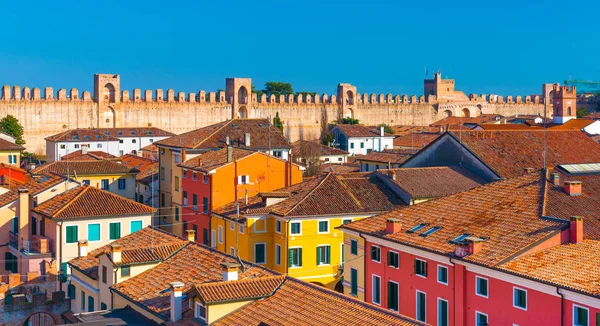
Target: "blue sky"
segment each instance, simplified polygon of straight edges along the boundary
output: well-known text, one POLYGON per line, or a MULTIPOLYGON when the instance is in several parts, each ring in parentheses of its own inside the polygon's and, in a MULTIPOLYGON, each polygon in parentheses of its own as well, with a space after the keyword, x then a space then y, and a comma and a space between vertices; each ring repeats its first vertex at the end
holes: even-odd
POLYGON ((427 66, 430 73, 440 68, 443 75, 457 79, 457 88, 467 93, 493 93, 503 95, 521 95, 540 93, 542 82, 561 82, 570 77, 600 80, 599 45, 598 41, 600 1, 512 1, 380 1, 300 1, 296 2, 212 1, 78 1, 10 1, 2 4, 0 44, 0 84, 41 87, 92 89, 93 73, 116 73, 121 75, 122 89, 172 89, 188 92, 224 88, 224 77, 251 77, 259 89, 267 81, 291 81, 295 90, 334 93, 338 83, 347 82, 356 85, 360 93, 422 94, 422 80, 427 66))

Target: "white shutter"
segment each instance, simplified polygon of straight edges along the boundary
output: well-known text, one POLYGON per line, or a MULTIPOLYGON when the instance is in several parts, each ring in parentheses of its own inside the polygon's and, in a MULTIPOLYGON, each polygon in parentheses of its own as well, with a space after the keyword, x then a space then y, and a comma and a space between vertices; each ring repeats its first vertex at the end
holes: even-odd
POLYGON ((237 179, 238 179, 237 184, 241 184, 242 182, 241 183, 242 177, 243 176, 238 176, 237 179))

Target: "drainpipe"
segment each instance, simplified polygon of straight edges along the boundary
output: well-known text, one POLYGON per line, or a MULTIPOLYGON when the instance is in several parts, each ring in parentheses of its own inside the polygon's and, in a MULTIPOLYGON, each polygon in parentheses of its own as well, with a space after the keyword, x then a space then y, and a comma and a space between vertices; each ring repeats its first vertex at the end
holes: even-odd
MULTIPOLYGON (((58 261, 59 272, 60 274, 60 269, 62 265, 62 235, 63 237, 62 230, 62 226, 63 222, 61 220, 60 224, 56 224, 59 226, 59 241, 57 245, 58 246, 60 247, 58 251, 59 256, 58 261)), ((59 291, 62 291, 62 283, 59 277, 59 291)), ((67 271, 65 269, 65 275, 67 271)))
POLYGON ((557 289, 557 294, 560 295, 561 299, 561 314, 560 312, 561 320, 561 326, 564 326, 564 295, 560 292, 560 288, 558 286, 557 289))
POLYGON ((457 325, 456 322, 456 273, 455 264, 452 259, 454 257, 450 256, 452 257, 449 257, 449 262, 452 264, 453 268, 453 279, 454 277, 453 284, 453 288, 454 286, 453 293, 453 301, 454 309, 455 311, 453 313, 454 320, 453 325, 457 325))
MULTIPOLYGON (((109 290, 111 298, 110 297, 111 302, 110 309, 107 310, 112 310, 114 305, 114 294, 111 290, 110 292, 110 287, 109 290)), ((117 271, 119 271, 119 267, 118 267, 114 270, 113 285, 116 284, 117 276, 117 271)), ((100 300, 101 302, 101 297, 100 300)))
POLYGON ((364 288, 363 286, 364 296, 364 301, 367 302, 367 274, 367 245, 366 247, 367 241, 365 237, 364 237, 362 233, 359 233, 359 237, 363 239, 363 267, 363 282, 364 288))

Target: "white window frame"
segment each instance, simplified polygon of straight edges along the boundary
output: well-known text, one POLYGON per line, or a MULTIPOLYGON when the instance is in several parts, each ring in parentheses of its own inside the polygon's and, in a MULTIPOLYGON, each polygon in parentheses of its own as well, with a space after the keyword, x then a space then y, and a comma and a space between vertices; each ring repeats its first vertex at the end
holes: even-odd
POLYGON ((513 286, 513 296, 512 294, 513 307, 524 311, 527 311, 528 307, 528 292, 527 290, 520 287, 513 286), (520 290, 525 292, 526 296, 525 304, 525 308, 520 307, 515 304, 515 292, 516 290, 520 290))
POLYGON ((204 184, 208 184, 208 178, 209 180, 208 175, 209 174, 204 174, 203 172, 202 176, 203 174, 203 178, 202 183, 204 184))
MULTIPOLYGON (((317 249, 319 249, 323 247, 329 247, 329 252, 330 250, 329 257, 329 263, 321 263, 321 261, 320 260, 317 264, 317 266, 327 266, 331 265, 331 245, 329 244, 319 244, 318 246, 317 244, 317 249)), ((323 256, 320 257, 323 258, 323 256)))
MULTIPOLYGON (((294 266, 296 265, 289 266, 290 265, 288 261, 288 263, 289 269, 296 269, 301 268, 303 267, 303 263, 301 260, 301 265, 299 266, 294 266)), ((289 250, 297 249, 301 249, 304 247, 300 246, 295 246, 293 247, 289 247, 288 250, 288 259, 290 259, 289 254, 289 250)), ((298 255, 295 255, 295 257, 298 257, 298 255)))
POLYGON ((231 256, 235 256, 235 248, 231 246, 230 247, 230 254, 231 256))
POLYGON ((576 308, 578 308, 583 309, 587 311, 588 318, 587 319, 588 322, 587 325, 582 325, 585 326, 589 326, 590 324, 590 309, 576 304, 573 304, 572 315, 572 325, 574 326, 578 326, 582 324, 577 324, 575 323, 575 319, 576 313, 575 315, 576 308))
POLYGON ((437 282, 444 285, 448 285, 449 277, 449 271, 448 267, 447 267, 443 265, 438 264, 437 267, 437 282), (446 273, 446 282, 444 282, 440 281, 440 269, 445 269, 446 273))
POLYGON ((254 233, 265 233, 267 228, 267 220, 265 216, 261 217, 254 219, 253 227, 254 229, 254 233), (263 221, 263 228, 262 230, 258 229, 257 228, 258 221, 263 221))
MULTIPOLYGON (((400 267, 400 253, 392 250, 388 250, 388 253, 393 253, 397 255, 398 257, 398 266, 396 267, 389 265, 390 264, 386 261, 386 266, 395 269, 399 269, 400 267)), ((386 255, 386 259, 387 261, 388 256, 387 258, 387 253, 386 255)))
POLYGON ((222 244, 223 242, 223 228, 220 224, 218 227, 218 243, 222 244))
MULTIPOLYGON (((429 263, 425 260, 417 258, 415 258, 415 261, 418 261, 426 264, 426 269, 427 271, 428 264, 429 263)), ((427 278, 427 273, 426 271, 426 275, 417 274, 415 271, 415 275, 422 278, 427 278)))
POLYGON ((381 304, 381 278, 379 275, 373 274, 372 273, 371 292, 371 302, 376 305, 380 306, 381 304), (379 302, 376 302, 375 299, 375 285, 374 287, 375 282, 375 278, 379 279, 379 302))
POLYGON ((197 181, 198 178, 197 173, 198 172, 192 171, 192 179, 193 181, 197 181))
POLYGON ((238 175, 237 180, 238 178, 238 185, 247 184, 249 184, 250 176, 248 175, 238 175))
POLYGON ((87 223, 86 228, 86 238, 87 238, 89 242, 101 242, 102 240, 102 223, 96 222, 90 222, 92 223, 87 223), (89 225, 95 225, 98 224, 100 232, 99 230, 100 239, 98 240, 90 240, 89 229, 89 225))
POLYGON ((275 229, 276 233, 281 234, 282 224, 280 220, 276 219, 275 222, 275 229), (279 227, 279 231, 278 229, 279 227))
POLYGON ((374 262, 381 264, 381 251, 382 251, 380 246, 375 245, 371 244, 369 248, 369 259, 374 262), (373 247, 375 247, 379 249, 379 261, 373 259, 372 257, 372 253, 373 247))
POLYGON ((439 326, 440 324, 441 313, 440 310, 440 301, 442 301, 446 302, 446 305, 448 309, 446 319, 446 325, 450 325, 449 321, 450 313, 449 301, 445 299, 438 297, 437 300, 437 322, 439 326))
MULTIPOLYGON (((481 276, 476 275, 475 278, 475 291, 477 296, 485 298, 489 298, 489 279, 481 276), (487 290, 487 295, 483 295, 479 293, 479 287, 478 289, 479 283, 478 279, 481 279, 486 280, 487 290)), ((513 306, 514 304, 514 291, 513 293, 513 306)))
POLYGON ((318 234, 329 234, 330 232, 330 226, 329 219, 319 219, 321 220, 317 220, 317 228, 318 234), (323 232, 320 231, 320 223, 322 222, 326 222, 327 224, 327 231, 323 232))
POLYGON ((206 315, 207 311, 206 307, 199 302, 196 301, 195 303, 195 307, 194 314, 195 318, 197 318, 206 322, 206 316, 204 317, 200 316, 200 311, 199 307, 205 308, 204 309, 206 315))
MULTIPOLYGON (((388 309, 395 312, 399 312, 400 306, 400 291, 399 282, 394 281, 390 279, 389 278, 388 283, 392 283, 396 284, 398 291, 396 294, 397 296, 398 306, 398 310, 395 310, 388 307, 388 309)), ((387 287, 386 290, 388 290, 387 287)), ((387 301, 386 304, 388 304, 387 301)), ((388 295, 389 297, 389 292, 388 295)))
POLYGON ((233 221, 229 221, 230 230, 235 231, 235 225, 233 221))
POLYGON ((289 231, 291 236, 298 236, 302 235, 302 221, 294 221, 289 223, 289 231), (300 233, 292 233, 292 225, 294 224, 299 224, 300 226, 300 233))
POLYGON ((216 248, 216 232, 217 234, 216 230, 212 229, 211 232, 211 246, 212 248, 216 248))
POLYGON ((488 314, 478 311, 475 311, 475 323, 474 325, 478 326, 478 316, 481 315, 485 316, 488 321, 488 325, 489 323, 489 318, 488 314))
POLYGON ((415 319, 418 320, 419 302, 418 298, 419 294, 420 293, 424 295, 425 297, 425 303, 424 312, 425 320, 421 321, 426 323, 427 317, 427 295, 425 292, 418 290, 416 290, 415 299, 415 319))
POLYGON ((245 231, 245 226, 244 224, 240 224, 239 229, 240 234, 244 234, 245 233, 244 229, 245 231))
POLYGON ((256 242, 258 243, 254 243, 253 249, 254 253, 254 260, 253 258, 254 264, 256 264, 263 265, 267 263, 267 249, 266 242, 256 242), (257 262, 256 259, 256 252, 257 245, 261 245, 261 243, 264 247, 264 262, 257 262))
POLYGON ((281 245, 277 244, 276 243, 275 250, 275 264, 278 266, 282 265, 281 264, 281 245), (279 256, 277 253, 279 248, 279 256))

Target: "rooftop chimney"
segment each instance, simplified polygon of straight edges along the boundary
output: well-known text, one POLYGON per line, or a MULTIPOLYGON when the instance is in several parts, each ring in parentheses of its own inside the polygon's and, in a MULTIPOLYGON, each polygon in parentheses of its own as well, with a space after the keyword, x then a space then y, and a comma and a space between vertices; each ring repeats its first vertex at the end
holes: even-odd
POLYGON ((86 155, 88 152, 88 147, 85 145, 84 144, 81 148, 82 155, 86 155))
POLYGON ((79 253, 78 257, 82 257, 87 256, 88 252, 88 240, 79 240, 78 243, 79 253))
POLYGON ((230 262, 223 262, 225 263, 221 263, 221 265, 224 269, 223 274, 223 280, 226 281, 234 281, 238 280, 238 269, 240 265, 236 263, 230 262))
POLYGON ((170 301, 170 321, 174 322, 179 321, 182 317, 182 298, 184 283, 180 282, 170 282, 169 284, 171 288, 170 301))
POLYGON ((571 217, 570 218, 570 229, 569 227, 570 235, 570 242, 575 244, 579 243, 583 241, 583 217, 579 216, 573 216, 571 217))
POLYGON ((225 141, 226 146, 230 146, 231 144, 230 145, 230 140, 229 136, 226 136, 225 141))
POLYGON ((401 219, 399 218, 388 218, 386 221, 386 233, 389 234, 396 233, 401 231, 401 219))
POLYGON ((380 136, 383 137, 384 135, 384 128, 382 125, 380 128, 380 136))
POLYGON ((18 189, 19 197, 18 227, 18 238, 19 236, 18 247, 19 251, 23 249, 23 244, 29 242, 30 233, 29 229, 30 217, 29 219, 30 210, 30 206, 29 204, 30 198, 28 189, 18 189))
POLYGON ((560 174, 556 173, 551 173, 550 176, 550 180, 553 185, 558 186, 560 185, 560 174))
POLYGON ((565 181, 564 184, 564 191, 571 196, 580 196, 582 192, 582 182, 580 181, 565 181))
POLYGON ((251 137, 250 133, 245 133, 244 136, 244 143, 246 147, 250 147, 251 145, 251 137))
POLYGON ((192 242, 195 241, 195 231, 193 230, 186 230, 187 240, 192 242))
POLYGON ((233 161, 233 150, 231 146, 227 146, 227 162, 229 163, 233 161))
POLYGON ((462 258, 463 257, 476 254, 482 250, 483 244, 483 239, 475 237, 466 237, 463 242, 457 244, 455 250, 455 255, 462 258))
POLYGON ((114 244, 111 244, 111 257, 114 264, 118 264, 121 263, 121 255, 122 249, 121 245, 112 243, 114 244))

